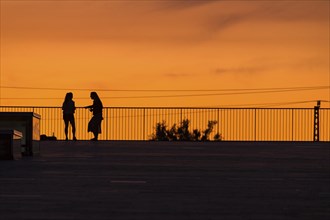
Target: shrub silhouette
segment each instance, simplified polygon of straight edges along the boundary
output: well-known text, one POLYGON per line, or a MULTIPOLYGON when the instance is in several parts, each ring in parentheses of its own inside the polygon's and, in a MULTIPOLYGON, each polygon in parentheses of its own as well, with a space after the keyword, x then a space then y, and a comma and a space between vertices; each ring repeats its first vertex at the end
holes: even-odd
MULTIPOLYGON (((160 122, 156 124, 155 131, 156 132, 151 135, 151 140, 158 141, 210 141, 210 135, 212 132, 214 127, 217 123, 217 121, 209 121, 208 123, 208 127, 202 132, 197 129, 194 129, 192 133, 190 132, 189 131, 189 126, 190 122, 188 119, 184 119, 178 128, 176 124, 173 124, 171 128, 167 130, 167 126, 165 121, 160 122)), ((214 141, 221 141, 222 137, 222 135, 218 133, 214 135, 214 141)))
POLYGON ((167 130, 167 135, 169 140, 173 141, 177 141, 178 139, 178 130, 176 124, 174 124, 168 132, 167 130))
POLYGON ((217 121, 209 121, 208 124, 208 128, 205 130, 203 135, 201 139, 203 141, 207 141, 209 140, 209 136, 213 130, 214 125, 218 124, 217 123, 217 121))
POLYGON ((192 140, 195 141, 199 141, 201 137, 201 133, 198 129, 194 129, 192 135, 192 140))
POLYGON ((222 139, 222 135, 218 133, 217 132, 214 136, 214 141, 221 141, 222 139))
POLYGON ((189 123, 190 123, 188 119, 186 119, 181 122, 181 126, 178 129, 178 136, 180 141, 187 141, 191 140, 191 135, 189 131, 189 123))
POLYGON ((166 124, 164 120, 162 123, 157 123, 156 126, 156 134, 151 135, 153 136, 152 138, 153 140, 162 141, 166 141, 170 140, 168 138, 168 136, 166 128, 166 124))

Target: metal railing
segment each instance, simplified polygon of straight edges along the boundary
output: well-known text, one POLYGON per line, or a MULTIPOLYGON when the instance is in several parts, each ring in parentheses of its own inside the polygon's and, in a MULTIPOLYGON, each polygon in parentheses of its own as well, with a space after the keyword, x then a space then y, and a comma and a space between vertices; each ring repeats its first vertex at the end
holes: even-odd
MULTIPOLYGON (((174 124, 180 125, 181 121, 187 118, 190 122, 189 130, 197 129, 201 131, 206 129, 209 121, 217 121, 213 131, 210 136, 212 141, 214 134, 219 133, 224 141, 313 141, 314 124, 314 109, 310 108, 181 108, 135 107, 106 107, 103 111, 102 134, 99 136, 100 140, 150 140, 152 135, 155 131, 156 124, 164 121, 169 128, 174 124)), ((30 107, 0 106, 0 112, 34 112, 41 115, 40 128, 40 133, 49 136, 55 135, 59 140, 64 139, 64 123, 62 117, 62 111, 60 107, 30 107)), ((87 126, 92 114, 86 109, 78 107, 75 114, 76 124, 76 135, 79 140, 88 140, 94 136, 87 132, 87 126)), ((330 108, 321 108, 319 111, 320 122, 319 123, 319 141, 330 141, 330 108)))

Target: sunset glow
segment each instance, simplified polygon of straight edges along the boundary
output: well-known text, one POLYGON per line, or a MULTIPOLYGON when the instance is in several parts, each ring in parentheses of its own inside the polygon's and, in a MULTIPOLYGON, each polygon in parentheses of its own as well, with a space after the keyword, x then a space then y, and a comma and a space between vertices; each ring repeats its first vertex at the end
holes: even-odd
POLYGON ((77 107, 90 104, 89 91, 97 91, 105 106, 184 106, 213 107, 245 106, 254 107, 313 107, 317 100, 322 100, 322 107, 329 107, 330 93, 329 50, 329 1, 169 1, 31 1, 1 0, 1 46, 0 105, 61 106, 66 92, 73 92, 77 107), (253 90, 252 89, 269 89, 273 90, 253 90))

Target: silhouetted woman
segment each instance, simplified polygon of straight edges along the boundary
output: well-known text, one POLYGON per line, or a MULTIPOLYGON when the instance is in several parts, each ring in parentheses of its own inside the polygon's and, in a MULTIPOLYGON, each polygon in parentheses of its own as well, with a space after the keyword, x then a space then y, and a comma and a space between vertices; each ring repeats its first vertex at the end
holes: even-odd
POLYGON ((87 106, 84 108, 89 108, 90 110, 93 114, 93 116, 89 122, 88 127, 88 132, 92 132, 94 134, 94 138, 90 140, 96 141, 98 140, 98 136, 101 132, 101 123, 103 119, 102 113, 103 107, 103 105, 99 97, 96 92, 91 92, 90 96, 93 101, 93 105, 87 106))
POLYGON ((69 123, 71 124, 72 128, 73 140, 77 140, 75 134, 76 131, 74 114, 75 112, 76 106, 75 108, 75 103, 73 100, 73 93, 70 92, 66 94, 65 99, 62 106, 63 114, 63 118, 65 125, 65 132, 66 140, 68 140, 68 129, 69 123))

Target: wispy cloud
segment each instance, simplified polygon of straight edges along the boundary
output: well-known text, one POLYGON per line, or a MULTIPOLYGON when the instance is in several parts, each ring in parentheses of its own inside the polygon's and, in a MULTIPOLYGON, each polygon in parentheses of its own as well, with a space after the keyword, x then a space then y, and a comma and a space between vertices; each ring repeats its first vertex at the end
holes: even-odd
POLYGON ((219 68, 215 69, 212 73, 214 75, 235 74, 238 75, 244 74, 242 75, 255 74, 259 74, 264 72, 268 69, 265 67, 239 67, 237 68, 219 68))
POLYGON ((227 29, 244 23, 249 24, 255 24, 271 25, 275 23, 280 24, 291 22, 325 22, 329 23, 329 2, 321 1, 318 3, 304 2, 294 3, 286 1, 279 2, 273 2, 272 4, 257 2, 259 3, 255 3, 244 2, 239 5, 242 7, 237 7, 237 5, 227 1, 226 4, 218 5, 214 5, 217 9, 217 13, 213 13, 216 11, 210 9, 210 13, 204 17, 205 19, 203 25, 209 33, 223 31, 227 29))
POLYGON ((205 22, 204 27, 209 31, 205 33, 207 34, 211 34, 210 33, 222 31, 228 28, 232 27, 241 23, 242 22, 246 21, 247 17, 248 19, 248 14, 230 14, 228 15, 218 15, 217 17, 213 18, 210 19, 205 22))
POLYGON ((258 62, 259 63, 263 63, 263 65, 259 65, 257 64, 253 66, 243 65, 239 67, 221 67, 214 69, 211 73, 212 75, 217 76, 233 75, 236 76, 247 76, 258 75, 272 72, 276 72, 280 70, 283 71, 288 71, 292 74, 298 75, 302 72, 306 71, 306 70, 311 72, 319 71, 329 66, 329 57, 324 57, 312 56, 310 57, 298 57, 294 60, 289 60, 278 57, 256 59, 250 62, 254 63, 258 62))
POLYGON ((211 4, 220 1, 212 0, 188 0, 190 1, 184 0, 176 0, 174 1, 161 1, 157 2, 157 8, 163 10, 184 10, 199 7, 211 4))
POLYGON ((288 1, 284 1, 282 2, 275 2, 271 5, 261 5, 259 11, 254 18, 258 19, 261 18, 270 21, 284 21, 288 22, 303 21, 319 22, 322 21, 329 22, 329 7, 330 1, 302 1, 295 3, 288 1))
POLYGON ((165 73, 167 74, 163 74, 163 76, 171 78, 181 78, 190 77, 194 76, 194 74, 182 73, 165 73))
POLYGON ((173 0, 169 1, 134 1, 134 5, 129 1, 94 1, 73 2, 59 1, 50 1, 44 2, 32 1, 22 4, 18 2, 6 1, 3 6, 7 13, 2 15, 5 22, 4 30, 9 39, 17 38, 22 39, 50 39, 58 41, 62 39, 78 42, 82 40, 100 40, 104 42, 154 42, 178 44, 182 45, 208 41, 214 37, 220 32, 224 32, 231 28, 239 28, 244 24, 256 26, 260 24, 265 29, 270 28, 274 22, 280 25, 284 22, 291 21, 324 21, 329 22, 329 2, 323 1, 316 3, 284 1, 277 2, 259 1, 243 1, 189 0, 173 0), (39 10, 41 5, 43 10, 39 10))

